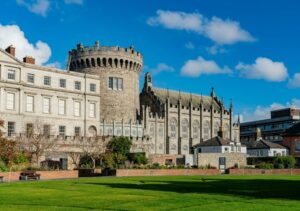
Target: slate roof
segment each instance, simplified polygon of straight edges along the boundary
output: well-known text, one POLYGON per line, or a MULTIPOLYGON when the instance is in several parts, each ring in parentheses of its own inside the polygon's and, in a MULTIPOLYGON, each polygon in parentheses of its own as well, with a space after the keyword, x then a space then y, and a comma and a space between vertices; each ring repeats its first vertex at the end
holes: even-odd
MULTIPOLYGON (((160 99, 161 102, 165 102, 166 99, 169 98, 171 104, 177 104, 179 99, 181 99, 182 106, 189 106, 189 102, 191 101, 194 107, 199 107, 201 102, 202 100, 205 107, 207 107, 211 106, 212 98, 211 96, 202 96, 200 95, 183 92, 182 92, 171 90, 156 88, 152 88, 152 90, 156 96, 160 99)), ((213 103, 215 107, 215 108, 220 109, 220 105, 214 100, 213 99, 213 103)))
POLYGON ((217 136, 200 143, 193 146, 194 148, 198 147, 207 146, 229 146, 231 142, 234 142, 227 139, 223 139, 222 137, 218 136, 217 136))
POLYGON ((300 136, 300 122, 296 123, 292 126, 289 128, 285 130, 285 134, 283 135, 288 136, 300 136))
POLYGON ((285 147, 279 144, 268 141, 261 139, 258 140, 249 142, 250 143, 245 143, 247 147, 247 149, 262 149, 279 148, 285 148, 285 147))

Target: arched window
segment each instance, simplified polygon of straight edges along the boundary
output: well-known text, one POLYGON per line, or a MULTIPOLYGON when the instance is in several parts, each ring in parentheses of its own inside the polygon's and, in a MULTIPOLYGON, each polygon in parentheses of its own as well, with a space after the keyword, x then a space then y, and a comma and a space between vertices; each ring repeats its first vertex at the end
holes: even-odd
POLYGON ((93 58, 92 57, 91 62, 92 67, 95 67, 95 59, 93 58))
POLYGON ((177 122, 176 118, 172 118, 170 121, 170 137, 172 138, 176 138, 177 134, 177 122))
POLYGON ((123 68, 123 59, 121 59, 120 62, 120 67, 123 68))
POLYGON ((106 66, 107 61, 106 58, 103 58, 102 60, 102 64, 105 68, 106 66))
POLYGON ((155 137, 155 127, 154 123, 151 123, 150 126, 150 137, 155 137))
POLYGON ((114 59, 114 67, 117 68, 118 68, 118 59, 114 59))
POLYGON ((132 65, 133 65, 132 61, 130 61, 130 65, 129 69, 131 70, 132 69, 132 65))
POLYGON ((200 125, 198 120, 194 120, 193 125, 193 137, 194 139, 198 139, 199 137, 199 130, 200 132, 199 127, 200 125))
POLYGON ((125 63, 125 68, 128 69, 128 60, 126 60, 125 63))
POLYGON ((97 65, 100 66, 101 66, 101 59, 99 58, 97 58, 97 65))
POLYGON ((108 61, 109 67, 112 67, 112 58, 109 58, 108 61))
POLYGON ((216 121, 214 123, 214 127, 213 136, 217 136, 220 129, 220 123, 216 121))
POLYGON ((81 60, 81 67, 84 68, 85 66, 84 60, 82 58, 81 60))
POLYGON ((187 119, 183 119, 182 122, 182 138, 188 138, 189 137, 189 133, 188 135, 189 131, 189 123, 187 119))
POLYGON ((136 63, 134 61, 133 65, 133 69, 134 71, 136 67, 136 63))
POLYGON ((90 67, 90 63, 89 59, 86 59, 86 66, 89 67, 90 67))
POLYGON ((203 131, 204 137, 203 135, 204 140, 206 140, 210 138, 210 121, 206 120, 205 122, 204 120, 203 131))

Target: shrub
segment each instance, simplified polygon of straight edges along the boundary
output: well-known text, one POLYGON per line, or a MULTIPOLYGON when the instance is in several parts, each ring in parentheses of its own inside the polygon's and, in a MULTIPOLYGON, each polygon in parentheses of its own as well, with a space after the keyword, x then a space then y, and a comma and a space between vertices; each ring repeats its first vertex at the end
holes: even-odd
POLYGON ((0 160, 0 172, 8 172, 9 170, 9 169, 5 164, 4 162, 0 160))
POLYGON ((262 169, 273 169, 274 168, 273 164, 269 163, 260 163, 262 164, 258 164, 257 167, 257 168, 262 169))
POLYGON ((29 161, 27 157, 24 153, 21 153, 17 154, 14 160, 15 165, 16 164, 19 164, 28 163, 29 161))
POLYGON ((151 167, 151 168, 155 169, 159 169, 160 168, 160 164, 158 163, 153 163, 151 167))
POLYGON ((288 168, 294 168, 296 163, 296 161, 294 157, 290 156, 284 156, 282 157, 277 157, 274 161, 274 167, 279 169, 288 168))
POLYGON ((144 153, 138 153, 134 154, 133 158, 133 162, 136 164, 141 165, 141 164, 146 165, 148 163, 148 159, 146 157, 144 153))

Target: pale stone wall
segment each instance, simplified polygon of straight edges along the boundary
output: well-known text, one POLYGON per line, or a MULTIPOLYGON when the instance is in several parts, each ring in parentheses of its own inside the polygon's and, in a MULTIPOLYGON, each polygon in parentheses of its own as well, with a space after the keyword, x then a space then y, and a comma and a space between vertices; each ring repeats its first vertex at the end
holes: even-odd
POLYGON ((213 166, 219 168, 219 158, 221 157, 225 157, 226 161, 226 163, 225 168, 229 168, 234 166, 237 164, 242 167, 247 165, 246 153, 199 153, 197 159, 198 157, 198 167, 200 166, 204 166, 208 165, 213 166))

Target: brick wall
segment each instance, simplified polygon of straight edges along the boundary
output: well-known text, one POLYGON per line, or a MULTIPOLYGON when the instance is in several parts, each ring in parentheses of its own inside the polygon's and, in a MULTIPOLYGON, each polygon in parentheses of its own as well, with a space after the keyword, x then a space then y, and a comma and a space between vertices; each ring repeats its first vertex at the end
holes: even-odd
POLYGON ((120 177, 125 176, 170 176, 168 175, 174 176, 178 176, 203 175, 216 175, 220 174, 220 171, 216 169, 120 169, 116 170, 116 176, 120 177))
POLYGON ((149 155, 149 163, 153 164, 154 163, 159 163, 161 165, 166 165, 166 160, 172 160, 172 164, 175 165, 177 164, 176 160, 178 159, 176 158, 183 158, 183 156, 174 155, 166 154, 153 154, 149 155))
POLYGON ((282 144, 290 149, 289 150, 290 155, 294 156, 295 157, 300 157, 300 152, 296 151, 295 148, 295 144, 296 140, 300 140, 300 136, 287 136, 283 137, 283 142, 282 144))
MULTIPOLYGON (((41 178, 42 180, 57 179, 77 178, 78 178, 78 172, 77 170, 73 170, 71 171, 37 171, 37 173, 41 174, 41 178)), ((21 172, 0 172, 0 176, 4 176, 4 181, 6 182, 10 180, 11 181, 18 181, 21 172)))
POLYGON ((270 175, 300 175, 300 169, 229 169, 229 174, 232 175, 263 175, 261 174, 270 175))

